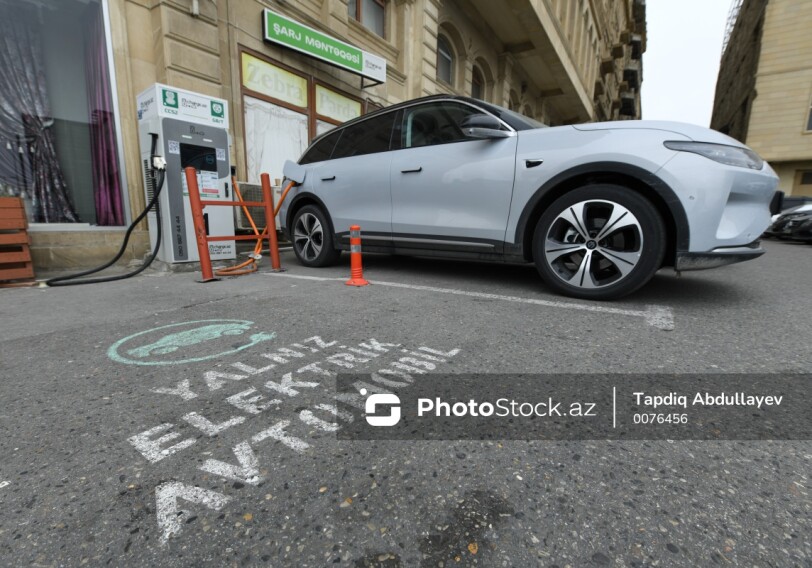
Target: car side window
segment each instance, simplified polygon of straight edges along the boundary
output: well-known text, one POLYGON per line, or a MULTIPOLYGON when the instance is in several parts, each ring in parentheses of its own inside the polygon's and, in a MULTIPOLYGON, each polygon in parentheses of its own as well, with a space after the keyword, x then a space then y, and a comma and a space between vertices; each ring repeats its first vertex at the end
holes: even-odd
POLYGON ((462 121, 468 116, 483 113, 474 107, 452 102, 437 102, 404 109, 401 131, 401 148, 410 148, 450 143, 473 139, 465 135, 461 126, 462 121))
POLYGON ((323 161, 330 159, 337 142, 343 132, 339 129, 322 138, 300 159, 299 164, 303 165, 323 161))
POLYGON ((389 112, 384 114, 364 120, 343 129, 343 135, 333 151, 332 159, 356 156, 388 151, 390 147, 391 137, 396 113, 389 112))

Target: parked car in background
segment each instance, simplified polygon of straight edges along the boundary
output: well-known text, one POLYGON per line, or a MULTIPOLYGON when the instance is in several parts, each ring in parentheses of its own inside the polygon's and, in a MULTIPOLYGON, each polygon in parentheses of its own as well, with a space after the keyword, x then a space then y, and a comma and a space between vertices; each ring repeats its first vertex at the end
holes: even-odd
POLYGON ((794 217, 788 222, 786 226, 789 232, 789 238, 792 240, 808 242, 812 242, 812 211, 794 217))
POLYGON ((786 238, 791 238, 790 234, 794 225, 788 226, 791 221, 801 218, 812 213, 812 203, 798 206, 785 210, 779 214, 773 216, 771 224, 765 232, 763 236, 788 239, 786 238))
POLYGON ((755 258, 764 252, 757 241, 770 222, 770 206, 779 178, 755 152, 732 138, 707 128, 671 122, 625 121, 549 127, 507 109, 472 98, 441 95, 408 101, 352 120, 315 139, 298 162, 304 179, 284 203, 279 218, 299 261, 305 266, 324 266, 336 260, 341 250, 349 250, 349 226, 362 226, 364 251, 534 263, 546 284, 561 294, 590 299, 615 299, 643 287, 663 265, 682 270, 709 268, 755 258))

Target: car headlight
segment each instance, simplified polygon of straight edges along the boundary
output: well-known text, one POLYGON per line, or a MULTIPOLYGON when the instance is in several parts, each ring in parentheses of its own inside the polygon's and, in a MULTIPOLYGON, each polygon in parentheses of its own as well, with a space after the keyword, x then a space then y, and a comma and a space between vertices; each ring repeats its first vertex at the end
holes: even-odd
POLYGON ((733 146, 712 143, 677 141, 667 141, 663 144, 671 150, 695 153, 720 163, 733 166, 744 167, 756 170, 761 170, 763 166, 764 162, 756 153, 749 149, 733 146))

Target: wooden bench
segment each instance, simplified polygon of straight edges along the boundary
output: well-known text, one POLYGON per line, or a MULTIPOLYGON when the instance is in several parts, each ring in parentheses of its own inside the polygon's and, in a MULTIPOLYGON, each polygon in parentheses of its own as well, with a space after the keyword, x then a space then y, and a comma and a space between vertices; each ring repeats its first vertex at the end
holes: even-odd
POLYGON ((28 225, 25 213, 24 204, 22 198, 0 197, 0 287, 29 285, 34 283, 34 272, 30 249, 30 238, 28 232, 28 225))

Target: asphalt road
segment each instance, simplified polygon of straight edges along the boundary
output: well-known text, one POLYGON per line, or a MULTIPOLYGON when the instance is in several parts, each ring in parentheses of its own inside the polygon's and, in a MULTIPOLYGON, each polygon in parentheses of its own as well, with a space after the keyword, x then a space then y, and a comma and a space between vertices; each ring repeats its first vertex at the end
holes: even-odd
POLYGON ((378 372, 390 377, 425 360, 441 373, 812 373, 812 337, 810 333, 812 246, 767 242, 768 254, 753 262, 678 277, 665 271, 634 297, 609 304, 569 301, 545 290, 533 268, 366 255, 365 274, 374 284, 361 289, 343 286, 349 263, 320 271, 299 267, 289 252, 283 253, 284 275, 260 274, 203 285, 192 274, 151 272, 123 282, 69 288, 0 290, 0 566, 43 566, 419 566, 812 566, 811 446, 809 441, 443 441, 355 441, 338 439, 333 430, 343 417, 329 385, 335 372, 378 372))

